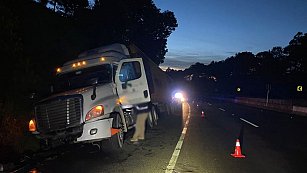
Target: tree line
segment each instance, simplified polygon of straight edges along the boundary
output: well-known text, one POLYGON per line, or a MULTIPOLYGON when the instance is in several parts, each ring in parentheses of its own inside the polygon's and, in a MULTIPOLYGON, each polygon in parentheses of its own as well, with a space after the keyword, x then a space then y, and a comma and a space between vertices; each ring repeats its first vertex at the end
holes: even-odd
POLYGON ((305 89, 307 82, 307 33, 298 32, 289 43, 286 47, 273 47, 272 49, 254 54, 251 52, 240 52, 221 61, 213 61, 207 65, 200 63, 193 64, 188 68, 183 71, 177 71, 168 69, 168 73, 179 80, 185 78, 189 82, 195 97, 200 96, 215 96, 234 97, 238 96, 257 97, 265 98, 268 91, 269 90, 271 98, 294 99, 302 99, 307 97, 305 89), (303 91, 297 91, 298 86, 303 86, 303 91))

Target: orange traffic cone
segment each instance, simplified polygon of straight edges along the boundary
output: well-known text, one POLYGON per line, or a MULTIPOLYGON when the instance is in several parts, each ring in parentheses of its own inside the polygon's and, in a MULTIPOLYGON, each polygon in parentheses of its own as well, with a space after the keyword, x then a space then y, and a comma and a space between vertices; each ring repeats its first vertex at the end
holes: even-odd
POLYGON ((205 118, 205 114, 203 110, 201 112, 201 118, 205 118))
POLYGON ((240 142, 238 138, 236 141, 236 144, 234 154, 230 154, 234 157, 237 158, 246 158, 244 157, 246 156, 242 155, 241 151, 240 142))

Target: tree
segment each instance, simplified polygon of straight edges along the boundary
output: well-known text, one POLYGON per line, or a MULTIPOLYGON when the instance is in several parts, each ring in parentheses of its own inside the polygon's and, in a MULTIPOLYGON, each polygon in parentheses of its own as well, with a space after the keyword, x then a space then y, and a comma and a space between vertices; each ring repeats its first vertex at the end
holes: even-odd
POLYGON ((90 6, 89 5, 88 0, 40 0, 38 1, 41 5, 46 7, 46 6, 48 3, 53 6, 53 11, 58 13, 62 13, 63 15, 73 17, 78 11, 86 8, 90 6))
POLYGON ((139 47, 145 53, 157 64, 163 63, 167 50, 166 47, 167 43, 167 39, 177 26, 177 21, 173 12, 168 11, 162 12, 155 5, 152 0, 119 0, 114 2, 113 0, 96 0, 93 13, 94 13, 91 20, 96 22, 94 30, 98 32, 91 37, 95 40, 96 44, 100 44, 114 42, 119 42, 127 44, 133 43, 139 47))
POLYGON ((302 32, 298 32, 294 37, 289 43, 289 45, 285 48, 285 52, 288 56, 289 57, 288 61, 289 61, 287 72, 295 74, 300 73, 307 74, 307 33, 303 34, 302 32))
POLYGON ((50 0, 40 0, 38 1, 41 6, 46 7, 49 1, 50 0))
POLYGON ((59 1, 63 7, 64 13, 69 16, 75 16, 73 15, 79 11, 79 10, 87 8, 89 5, 88 0, 59 0, 59 1))

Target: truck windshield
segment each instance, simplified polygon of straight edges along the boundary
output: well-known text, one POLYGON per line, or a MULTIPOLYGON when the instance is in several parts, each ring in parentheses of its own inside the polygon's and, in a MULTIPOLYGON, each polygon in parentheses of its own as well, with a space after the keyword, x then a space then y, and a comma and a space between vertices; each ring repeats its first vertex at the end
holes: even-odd
POLYGON ((83 69, 81 69, 71 72, 57 75, 54 85, 54 92, 60 92, 75 89, 93 85, 95 84, 99 84, 108 83, 112 82, 112 68, 111 64, 104 64, 102 65, 96 66, 83 69))

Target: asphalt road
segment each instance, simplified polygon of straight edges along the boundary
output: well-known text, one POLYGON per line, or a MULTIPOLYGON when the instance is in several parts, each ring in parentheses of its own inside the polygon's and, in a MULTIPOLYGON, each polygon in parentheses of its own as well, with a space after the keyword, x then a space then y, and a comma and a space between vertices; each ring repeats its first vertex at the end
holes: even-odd
POLYGON ((206 172, 211 173, 267 172, 271 173, 294 172, 307 172, 305 161, 307 161, 307 117, 301 117, 270 111, 258 109, 226 102, 206 100, 198 106, 194 104, 183 103, 183 113, 179 113, 169 116, 161 115, 159 121, 159 125, 153 129, 148 129, 146 133, 146 140, 136 145, 129 143, 129 139, 132 135, 131 131, 127 136, 123 152, 110 152, 106 150, 99 151, 96 147, 92 146, 77 145, 67 147, 53 155, 40 160, 28 166, 27 172, 31 171, 42 172, 125 172, 129 173, 174 172, 206 172), (246 158, 234 158, 229 154, 234 153, 236 139, 240 138, 241 149, 246 158), (205 118, 201 117, 201 110, 205 111, 205 118))

